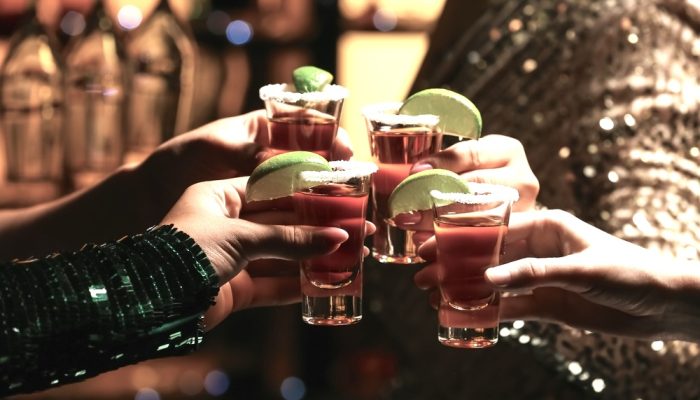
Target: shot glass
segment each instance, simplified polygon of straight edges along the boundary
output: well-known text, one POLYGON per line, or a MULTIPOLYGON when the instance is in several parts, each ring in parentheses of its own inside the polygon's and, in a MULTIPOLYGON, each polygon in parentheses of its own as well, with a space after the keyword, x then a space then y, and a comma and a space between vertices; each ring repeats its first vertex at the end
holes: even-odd
POLYGON ((304 189, 297 191, 293 196, 293 204, 296 212, 301 218, 301 223, 306 225, 344 228, 350 237, 333 253, 301 262, 302 319, 310 325, 346 325, 358 322, 362 317, 362 283, 363 245, 365 237, 365 219, 371 176, 377 170, 373 163, 344 161, 331 161, 332 172, 307 171, 300 173, 298 179, 303 180, 304 189))
POLYGON ((413 116, 396 114, 402 103, 380 103, 363 108, 363 112, 368 132, 372 157, 378 168, 372 184, 372 222, 378 227, 373 239, 372 254, 379 262, 386 263, 411 264, 424 261, 417 256, 417 247, 413 239, 414 231, 403 226, 399 228, 390 218, 388 204, 389 195, 399 183, 408 176, 412 165, 417 161, 440 150, 442 146, 442 134, 437 128, 439 117, 432 115, 423 115, 413 116))
POLYGON ((443 193, 434 189, 430 194, 433 204, 433 219, 438 251, 438 281, 441 297, 438 313, 438 341, 447 346, 462 348, 480 348, 493 346, 498 340, 499 311, 500 293, 494 290, 485 280, 484 273, 488 268, 499 264, 499 259, 504 249, 504 238, 506 234, 512 205, 518 198, 517 190, 506 186, 469 183, 470 193, 443 193))
POLYGON ((265 104, 270 139, 269 148, 275 154, 298 150, 312 151, 330 160, 332 143, 337 135, 339 118, 344 100, 348 94, 347 88, 337 85, 327 85, 322 92, 295 93, 293 85, 283 84, 271 84, 262 87, 259 92, 261 98, 265 104))

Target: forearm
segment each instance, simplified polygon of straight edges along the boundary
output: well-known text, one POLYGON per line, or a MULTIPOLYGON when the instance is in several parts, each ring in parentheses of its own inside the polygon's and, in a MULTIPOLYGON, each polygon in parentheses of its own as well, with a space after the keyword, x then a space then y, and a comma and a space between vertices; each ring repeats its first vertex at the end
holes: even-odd
POLYGON ((98 246, 87 246, 79 251, 0 266, 0 305, 3 317, 0 323, 0 395, 38 390, 84 379, 102 372, 147 359, 188 353, 197 347, 202 337, 201 315, 208 308, 217 292, 218 280, 208 259, 190 237, 170 227, 161 227, 143 234, 98 246))
POLYGON ((20 210, 7 210, 0 212, 0 260, 23 258, 55 251, 75 250, 82 244, 88 242, 102 242, 115 239, 126 234, 141 232, 148 227, 158 223, 162 215, 157 215, 155 211, 159 205, 154 204, 152 191, 155 189, 149 183, 143 172, 136 168, 123 167, 92 188, 71 194, 51 202, 20 210))

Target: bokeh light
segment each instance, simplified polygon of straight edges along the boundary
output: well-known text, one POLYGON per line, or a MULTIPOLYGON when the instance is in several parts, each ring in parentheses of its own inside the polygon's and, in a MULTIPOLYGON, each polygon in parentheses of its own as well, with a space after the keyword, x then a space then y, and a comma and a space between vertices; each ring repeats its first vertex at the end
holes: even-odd
POLYGON ((132 30, 138 27, 142 23, 143 19, 143 15, 141 10, 137 7, 133 5, 126 5, 119 9, 117 16, 117 21, 121 27, 127 30, 132 30))
POLYGON ((383 9, 378 9, 374 14, 372 18, 373 24, 376 29, 382 32, 387 32, 392 30, 396 28, 398 21, 396 14, 389 10, 383 9))
POLYGON ((226 34, 227 40, 231 43, 235 45, 242 45, 247 43, 251 40, 253 35, 253 31, 251 25, 246 22, 242 20, 235 20, 230 22, 226 28, 226 34))
POLYGON ((280 392, 282 396, 285 400, 299 400, 303 399, 306 393, 306 387, 304 382, 299 378, 291 376, 282 381, 280 388, 280 392))
POLYGON ((61 31, 70 36, 76 36, 81 34, 84 30, 86 26, 86 21, 82 14, 74 11, 68 11, 63 17, 60 22, 60 27, 61 31))
POLYGON ((159 393, 155 390, 151 388, 143 388, 139 390, 138 391, 133 399, 136 400, 160 400, 160 397, 159 393))
POLYGON ((219 370, 213 370, 206 375, 204 382, 204 387, 207 393, 213 396, 219 396, 224 394, 229 388, 230 382, 228 376, 223 372, 219 370))

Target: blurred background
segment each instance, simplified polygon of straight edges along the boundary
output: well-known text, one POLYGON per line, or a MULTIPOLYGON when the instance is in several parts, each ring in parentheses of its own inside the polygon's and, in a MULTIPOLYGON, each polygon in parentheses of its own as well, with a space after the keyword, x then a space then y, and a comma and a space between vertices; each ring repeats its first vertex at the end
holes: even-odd
MULTIPOLYGON (((365 128, 359 109, 372 102, 403 100, 408 93, 427 49, 429 32, 442 11, 442 0, 39 0, 1 0, 0 11, 0 208, 24 206, 46 201, 94 183, 125 162, 137 162, 164 140, 215 119, 262 108, 257 89, 264 84, 290 81, 292 69, 310 63, 333 72, 337 82, 349 88, 351 94, 344 107, 341 124, 349 131, 358 158, 370 159, 365 128)), ((411 375, 384 324, 370 312, 383 307, 379 296, 365 304, 366 316, 360 325, 337 329, 304 326, 297 306, 239 312, 210 334, 202 352, 185 358, 158 360, 115 371, 81 383, 21 398, 84 399, 192 399, 221 398, 244 399, 359 399, 392 398, 411 375)), ((397 270, 394 279, 412 279, 413 269, 397 270)), ((414 344, 439 346, 431 336, 414 344)), ((380 279, 369 270, 364 279, 380 279)))

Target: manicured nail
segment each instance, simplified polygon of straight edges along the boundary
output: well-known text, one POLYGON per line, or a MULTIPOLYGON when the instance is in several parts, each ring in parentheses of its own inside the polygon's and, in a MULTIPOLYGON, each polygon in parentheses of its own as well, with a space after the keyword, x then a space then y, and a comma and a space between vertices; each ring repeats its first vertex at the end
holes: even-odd
POLYGON ((411 174, 431 169, 433 169, 433 166, 428 163, 421 162, 414 164, 410 172, 411 174))
POLYGON ((507 268, 498 267, 494 267, 486 270, 486 278, 493 284, 497 286, 506 286, 510 283, 511 279, 511 275, 507 268))
POLYGON ((348 240, 349 234, 344 230, 339 228, 331 227, 324 227, 322 228, 317 228, 316 233, 320 235, 324 239, 329 241, 335 244, 340 244, 348 240))

